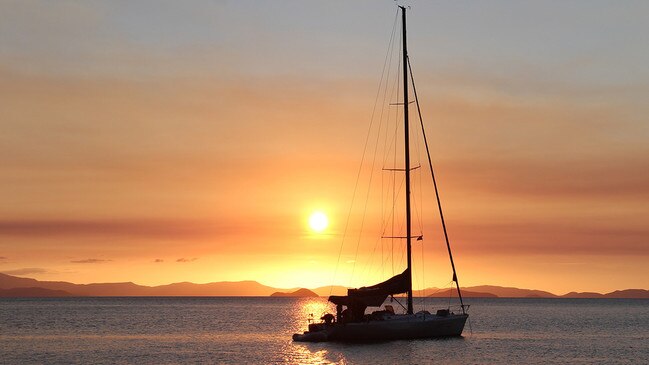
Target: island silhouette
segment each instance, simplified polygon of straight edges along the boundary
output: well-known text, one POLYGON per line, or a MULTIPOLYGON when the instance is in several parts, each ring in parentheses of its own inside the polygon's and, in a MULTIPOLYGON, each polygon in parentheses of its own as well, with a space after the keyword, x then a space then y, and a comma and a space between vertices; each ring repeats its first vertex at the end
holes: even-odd
MULTIPOLYGON (((254 281, 227 281, 199 284, 188 282, 182 282, 165 285, 153 286, 138 285, 132 282, 79 284, 61 281, 41 281, 31 278, 26 278, 0 273, 0 297, 42 297, 107 296, 244 296, 307 297, 337 295, 343 295, 347 294, 347 288, 342 286, 325 286, 311 289, 301 288, 294 288, 284 289, 267 286, 254 281)), ((562 295, 557 295, 546 291, 489 285, 462 288, 463 297, 504 298, 649 298, 649 290, 641 289, 632 289, 618 290, 608 293, 582 292, 572 292, 562 295)), ((457 296, 456 290, 448 288, 427 288, 423 290, 414 290, 413 295, 419 297, 441 297, 445 298, 457 296)))

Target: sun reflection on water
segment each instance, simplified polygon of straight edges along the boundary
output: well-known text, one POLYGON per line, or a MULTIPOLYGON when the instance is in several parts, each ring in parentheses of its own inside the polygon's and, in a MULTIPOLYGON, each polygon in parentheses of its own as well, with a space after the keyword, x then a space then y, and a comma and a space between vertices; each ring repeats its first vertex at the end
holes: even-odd
POLYGON ((328 302, 325 298, 305 298, 305 299, 298 301, 295 305, 292 312, 292 317, 293 327, 295 328, 295 332, 302 332, 307 330, 308 323, 311 321, 319 322, 323 314, 328 313, 335 313, 335 308, 332 303, 328 302))
POLYGON ((294 364, 329 364, 334 363, 332 360, 327 358, 328 351, 324 349, 317 350, 311 351, 307 346, 299 344, 293 344, 292 348, 290 352, 286 354, 285 360, 284 358, 285 363, 294 364))
MULTIPOLYGON (((324 344, 308 344, 289 341, 284 349, 284 362, 290 364, 347 364, 346 360, 338 354, 337 356, 330 353, 324 344)), ((309 321, 319 322, 322 315, 326 313, 335 313, 335 307, 324 298, 305 298, 295 302, 291 311, 291 320, 294 333, 301 333, 307 330, 309 321)))

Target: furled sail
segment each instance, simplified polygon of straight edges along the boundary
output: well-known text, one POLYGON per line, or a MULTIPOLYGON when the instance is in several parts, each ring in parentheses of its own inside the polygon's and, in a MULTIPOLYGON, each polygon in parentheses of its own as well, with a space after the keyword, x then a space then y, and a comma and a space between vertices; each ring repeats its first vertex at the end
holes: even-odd
POLYGON ((411 275, 408 268, 404 272, 378 284, 366 287, 362 287, 357 289, 348 289, 348 296, 330 296, 328 300, 337 305, 354 306, 362 305, 366 307, 369 306, 379 306, 384 302, 388 295, 392 295, 407 292, 410 286, 411 275))

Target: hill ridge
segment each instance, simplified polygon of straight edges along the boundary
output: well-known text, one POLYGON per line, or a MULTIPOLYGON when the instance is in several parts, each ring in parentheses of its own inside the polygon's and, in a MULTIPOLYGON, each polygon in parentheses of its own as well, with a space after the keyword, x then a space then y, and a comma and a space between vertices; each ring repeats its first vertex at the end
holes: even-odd
MULTIPOLYGON (((131 282, 78 284, 62 281, 43 281, 0 273, 0 289, 31 288, 37 288, 68 293, 72 296, 269 296, 275 293, 293 292, 302 288, 285 289, 271 287, 253 280, 233 281, 226 281, 197 284, 189 282, 182 282, 153 286, 141 285, 131 282)), ((583 292, 570 292, 563 295, 557 295, 547 291, 490 285, 469 286, 462 289, 466 297, 554 298, 649 298, 649 290, 643 289, 622 289, 607 293, 583 292)), ((344 295, 347 288, 340 286, 324 286, 313 289, 306 289, 319 296, 344 295)), ((456 295, 454 290, 447 288, 427 288, 423 290, 415 290, 415 296, 441 296, 456 295)))
POLYGON ((304 288, 300 288, 300 289, 290 292, 276 292, 271 294, 270 296, 273 297, 318 297, 320 296, 316 293, 308 289, 304 288))

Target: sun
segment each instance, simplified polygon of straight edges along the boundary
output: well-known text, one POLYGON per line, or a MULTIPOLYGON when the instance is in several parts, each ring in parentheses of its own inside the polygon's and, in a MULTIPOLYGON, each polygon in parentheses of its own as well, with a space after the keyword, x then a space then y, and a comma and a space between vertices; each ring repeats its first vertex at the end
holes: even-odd
POLYGON ((309 220, 309 225, 312 230, 318 233, 324 231, 327 227, 329 223, 327 216, 322 212, 320 211, 315 211, 310 215, 309 220))

